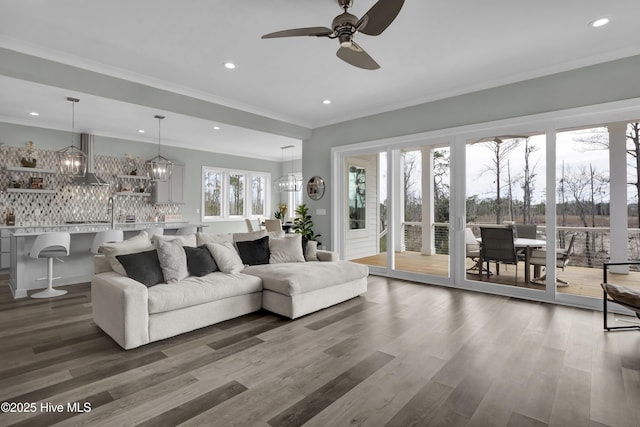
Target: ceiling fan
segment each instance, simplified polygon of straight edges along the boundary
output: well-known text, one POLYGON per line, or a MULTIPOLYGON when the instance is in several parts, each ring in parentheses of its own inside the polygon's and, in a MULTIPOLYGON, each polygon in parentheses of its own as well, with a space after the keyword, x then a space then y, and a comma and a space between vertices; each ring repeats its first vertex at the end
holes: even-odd
POLYGON ((293 29, 275 32, 263 35, 262 39, 299 36, 306 36, 327 37, 332 39, 337 38, 341 44, 337 52, 339 58, 352 65, 360 68, 373 70, 380 68, 379 64, 358 45, 353 41, 353 37, 359 32, 369 35, 376 36, 380 34, 391 24, 398 14, 404 3, 404 0, 379 0, 359 19, 354 15, 348 13, 348 9, 353 5, 353 0, 338 0, 339 5, 345 12, 335 17, 332 23, 332 28, 322 27, 310 27, 293 29))

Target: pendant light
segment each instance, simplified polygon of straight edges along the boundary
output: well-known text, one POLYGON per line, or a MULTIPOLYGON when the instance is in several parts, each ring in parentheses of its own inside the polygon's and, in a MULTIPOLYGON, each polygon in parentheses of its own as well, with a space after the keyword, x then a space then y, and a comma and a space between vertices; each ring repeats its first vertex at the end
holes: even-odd
POLYGON ((161 155, 161 121, 166 117, 159 115, 154 116, 158 121, 158 155, 152 159, 148 160, 146 164, 150 165, 151 173, 151 179, 159 181, 167 181, 171 175, 172 169, 172 162, 161 155))
POLYGON ((300 190, 302 180, 296 177, 293 171, 294 165, 294 145, 287 146, 281 147, 282 153, 281 157, 284 163, 284 150, 289 149, 291 150, 291 171, 289 174, 283 175, 274 182, 274 189, 278 192, 296 192, 300 190))
POLYGON ((71 102, 72 108, 71 133, 71 145, 61 150, 57 151, 58 160, 61 173, 73 177, 84 177, 87 169, 87 156, 82 150, 74 146, 75 124, 75 104, 79 102, 78 98, 66 97, 67 101, 71 102))

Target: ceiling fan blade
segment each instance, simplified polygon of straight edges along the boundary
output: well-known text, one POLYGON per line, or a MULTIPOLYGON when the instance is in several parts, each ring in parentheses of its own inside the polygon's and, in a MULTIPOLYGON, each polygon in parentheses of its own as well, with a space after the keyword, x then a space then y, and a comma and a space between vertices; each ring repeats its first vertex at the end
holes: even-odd
POLYGON ((356 28, 361 32, 368 35, 376 36, 382 33, 394 20, 400 11, 404 3, 404 0, 380 0, 375 4, 360 19, 356 24, 356 28), (364 22, 365 18, 369 21, 364 22))
POLYGON ((334 31, 326 27, 310 27, 304 28, 293 29, 275 32, 263 35, 261 38, 263 39, 272 38, 289 37, 298 36, 315 36, 319 37, 328 36, 332 34, 334 31))
POLYGON ((379 69, 380 65, 359 46, 356 43, 352 42, 352 47, 340 47, 336 54, 339 58, 348 63, 356 67, 371 70, 379 69))

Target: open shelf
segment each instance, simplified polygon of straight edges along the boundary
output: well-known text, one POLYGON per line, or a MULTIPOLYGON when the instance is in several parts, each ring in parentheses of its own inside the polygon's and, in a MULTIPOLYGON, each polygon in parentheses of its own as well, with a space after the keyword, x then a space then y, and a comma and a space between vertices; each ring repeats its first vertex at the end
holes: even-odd
POLYGON ((33 189, 13 188, 7 188, 7 192, 10 193, 24 193, 45 194, 54 194, 58 191, 54 190, 46 189, 33 189))
POLYGON ((145 180, 149 180, 151 179, 147 176, 135 175, 116 175, 116 178, 121 179, 130 179, 145 180))
POLYGON ((129 191, 125 191, 123 192, 116 192, 115 195, 120 196, 129 196, 146 197, 150 197, 151 195, 151 193, 144 193, 129 191))
POLYGON ((53 174, 57 173, 58 171, 54 169, 31 168, 25 167, 15 167, 7 166, 6 169, 7 171, 18 172, 34 173, 53 174))

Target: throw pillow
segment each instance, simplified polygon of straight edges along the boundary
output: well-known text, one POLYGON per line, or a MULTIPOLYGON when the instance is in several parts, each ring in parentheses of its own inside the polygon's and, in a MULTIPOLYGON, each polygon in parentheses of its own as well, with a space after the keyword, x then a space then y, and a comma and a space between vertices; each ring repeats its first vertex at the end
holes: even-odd
POLYGON ((185 252, 183 248, 182 242, 178 239, 167 241, 161 239, 157 241, 157 249, 159 261, 164 277, 166 283, 174 283, 188 277, 189 273, 187 267, 187 261, 185 252))
POLYGON ((243 241, 253 241, 264 237, 268 235, 266 230, 261 230, 253 232, 237 233, 233 233, 233 242, 237 249, 237 243, 243 241))
POLYGON ((210 251, 219 269, 224 273, 236 273, 240 272, 244 269, 244 265, 232 243, 228 242, 223 242, 221 243, 214 243, 206 244, 207 249, 210 251))
POLYGON ((307 243, 307 247, 305 255, 305 260, 308 261, 319 261, 319 259, 317 255, 317 247, 318 243, 317 241, 309 240, 307 243))
POLYGON ((280 231, 275 231, 267 232, 267 236, 268 235, 270 239, 277 238, 284 238, 285 236, 285 232, 282 230, 278 230, 280 231))
POLYGON ((200 247, 200 246, 212 243, 233 242, 233 234, 229 233, 225 234, 215 234, 200 232, 196 233, 197 246, 200 247))
POLYGON ((150 250, 142 252, 120 255, 115 256, 126 272, 126 276, 143 284, 148 287, 153 286, 164 281, 163 273, 159 262, 157 250, 150 250))
POLYGON ((297 234, 280 239, 270 239, 269 242, 270 258, 269 262, 272 263, 301 262, 306 262, 302 250, 302 246, 301 242, 302 236, 297 234))
POLYGON ((182 246, 186 246, 195 247, 197 246, 197 240, 195 234, 191 234, 187 235, 154 235, 152 239, 151 239, 153 243, 157 245, 157 242, 161 240, 166 241, 179 240, 182 246))
POLYGON ((154 248, 148 235, 145 231, 142 231, 137 235, 121 242, 106 243, 99 247, 99 252, 105 255, 108 262, 114 271, 124 276, 127 275, 126 271, 116 257, 119 255, 123 255, 145 251, 153 250, 154 248))
POLYGON ((268 264, 270 260, 269 243, 269 236, 266 236, 259 239, 251 241, 240 241, 236 243, 240 257, 245 265, 253 265, 268 264))
POLYGON ((187 267, 190 275, 198 277, 201 277, 218 270, 218 268, 210 252, 205 245, 203 245, 196 248, 185 246, 183 248, 185 252, 187 260, 187 267))

